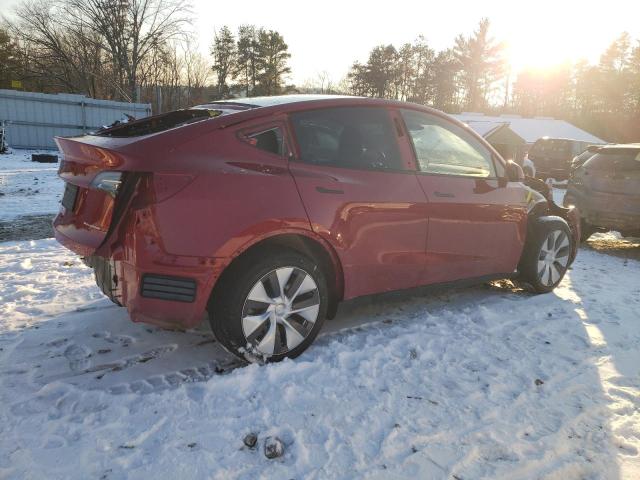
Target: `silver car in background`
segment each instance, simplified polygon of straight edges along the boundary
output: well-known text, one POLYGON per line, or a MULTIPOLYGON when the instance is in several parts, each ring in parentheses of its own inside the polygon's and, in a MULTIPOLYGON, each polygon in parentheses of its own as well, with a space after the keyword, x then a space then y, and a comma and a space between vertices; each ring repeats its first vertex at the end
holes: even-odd
POLYGON ((600 147, 583 163, 572 169, 564 202, 564 206, 573 205, 578 207, 581 218, 581 240, 585 241, 596 231, 618 230, 623 236, 640 236, 640 144, 620 144, 600 147))

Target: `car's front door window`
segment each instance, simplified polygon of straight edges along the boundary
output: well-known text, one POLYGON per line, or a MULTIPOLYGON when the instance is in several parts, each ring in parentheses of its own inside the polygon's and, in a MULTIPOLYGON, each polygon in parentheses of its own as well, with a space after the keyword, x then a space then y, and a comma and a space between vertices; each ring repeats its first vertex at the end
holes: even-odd
POLYGON ((406 125, 412 139, 419 167, 422 172, 428 173, 485 178, 495 177, 495 169, 490 151, 463 129, 452 123, 431 115, 410 110, 403 110, 402 114, 406 125))

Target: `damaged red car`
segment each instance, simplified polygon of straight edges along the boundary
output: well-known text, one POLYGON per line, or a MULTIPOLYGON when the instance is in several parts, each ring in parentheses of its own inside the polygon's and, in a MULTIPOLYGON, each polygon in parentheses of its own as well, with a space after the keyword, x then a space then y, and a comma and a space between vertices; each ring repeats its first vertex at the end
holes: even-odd
POLYGON ((326 318, 334 317, 339 301, 372 294, 435 284, 517 278, 538 292, 549 292, 559 284, 575 256, 580 233, 577 211, 555 205, 545 184, 523 176, 520 166, 505 160, 474 131, 440 111, 410 103, 353 97, 285 96, 222 101, 134 121, 80 137, 55 139, 63 155, 59 175, 66 183, 61 209, 53 224, 57 241, 81 256, 94 269, 97 284, 110 299, 126 308, 133 320, 173 328, 192 328, 207 317, 219 342, 232 353, 247 360, 272 361, 299 355, 312 343, 326 318))

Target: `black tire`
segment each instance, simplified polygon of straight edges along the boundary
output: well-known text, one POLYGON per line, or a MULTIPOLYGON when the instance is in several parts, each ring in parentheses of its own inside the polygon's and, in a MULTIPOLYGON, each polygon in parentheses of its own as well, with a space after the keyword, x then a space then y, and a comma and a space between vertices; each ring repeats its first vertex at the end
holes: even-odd
POLYGON ((589 224, 583 219, 581 221, 581 227, 580 242, 586 242, 597 230, 597 228, 589 224))
MULTIPOLYGON (((318 334, 325 320, 329 298, 326 278, 321 268, 308 257, 295 251, 281 248, 272 248, 267 251, 251 252, 240 258, 223 274, 209 301, 208 311, 210 324, 214 334, 218 340, 229 352, 246 361, 259 363, 280 361, 285 358, 295 358, 306 350, 318 334), (259 282, 268 281, 264 278, 275 270, 289 267, 302 271, 311 277, 317 287, 317 297, 320 301, 316 322, 308 325, 309 330, 302 342, 295 347, 283 353, 264 354, 257 350, 255 345, 250 344, 243 331, 243 315, 246 311, 245 305, 252 290, 259 282)), ((287 348, 282 342, 288 342, 284 327, 276 326, 276 340, 278 349, 287 348)), ((265 320, 268 324, 272 320, 265 320)), ((302 323, 306 323, 303 318, 302 323)))
POLYGON ((570 264, 571 253, 573 248, 573 239, 570 228, 565 220, 556 216, 545 216, 532 221, 530 225, 522 255, 518 268, 520 280, 528 283, 536 293, 546 293, 552 291, 562 280, 570 264), (547 255, 542 250, 552 249, 558 248, 557 254, 547 255), (541 271, 540 262, 544 264, 546 260, 552 263, 548 267, 543 266, 541 271), (556 232, 559 232, 555 244, 554 239, 549 237, 556 232), (564 247, 564 238, 568 241, 564 247), (558 272, 558 279, 554 278, 558 272))

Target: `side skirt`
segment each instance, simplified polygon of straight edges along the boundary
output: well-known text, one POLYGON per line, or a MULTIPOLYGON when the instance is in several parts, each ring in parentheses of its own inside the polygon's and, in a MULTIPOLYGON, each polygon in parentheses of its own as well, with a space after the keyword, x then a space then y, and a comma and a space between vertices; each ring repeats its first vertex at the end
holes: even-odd
MULTIPOLYGON (((501 274, 494 274, 451 281, 419 286, 406 289, 392 291, 363 296, 354 298, 340 302, 340 305, 348 306, 369 303, 373 301, 380 302, 386 299, 391 300, 406 296, 417 295, 426 295, 433 292, 452 288, 461 288, 478 285, 492 281, 508 279, 513 279, 517 277, 517 272, 512 272, 501 274)), ((330 321, 334 317, 328 317, 330 321)))

